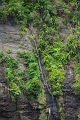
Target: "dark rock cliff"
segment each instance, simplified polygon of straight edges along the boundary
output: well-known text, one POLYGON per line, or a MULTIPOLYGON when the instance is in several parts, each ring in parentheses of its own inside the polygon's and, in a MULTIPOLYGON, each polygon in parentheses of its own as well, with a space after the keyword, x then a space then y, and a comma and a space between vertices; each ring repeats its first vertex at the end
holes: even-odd
POLYGON ((39 113, 39 109, 37 108, 33 108, 32 104, 31 106, 32 102, 28 99, 27 94, 24 95, 22 92, 20 96, 17 100, 14 100, 12 99, 8 90, 9 89, 4 79, 4 68, 1 64, 0 67, 0 120, 38 120, 39 116, 38 117, 39 113))
MULTIPOLYGON (((9 89, 7 84, 4 78, 5 78, 5 71, 4 73, 5 69, 1 62, 0 65, 0 120, 38 120, 39 116, 38 117, 39 113, 39 109, 37 107, 33 109, 33 102, 28 99, 27 94, 21 93, 21 94, 17 100, 16 101, 12 99, 11 95, 10 94, 8 89, 9 89)), ((12 51, 10 55, 15 58, 16 58, 17 52, 17 51, 24 50, 28 50, 31 54, 32 52, 32 47, 31 43, 29 39, 30 34, 28 31, 24 36, 23 38, 20 34, 19 27, 20 26, 12 26, 12 25, 8 23, 6 24, 0 24, 0 51, 3 51, 6 56, 7 54, 7 49, 11 49, 12 51), (24 40, 27 38, 28 38, 28 40, 24 40), (23 45, 20 44, 23 42, 23 45)), ((24 69, 24 66, 20 64, 19 67, 19 69, 24 69)), ((34 104, 34 107, 36 106, 34 104)), ((35 101, 34 103, 35 104, 35 101)))
POLYGON ((63 82, 63 89, 62 87, 63 95, 64 102, 63 105, 64 103, 63 107, 64 106, 65 120, 70 120, 68 119, 73 120, 77 120, 79 112, 80 105, 80 101, 78 97, 76 95, 75 97, 74 89, 73 91, 72 87, 75 81, 74 72, 74 68, 72 66, 68 65, 65 67, 66 73, 65 80, 63 82))
MULTIPOLYGON (((22 92, 18 99, 17 100, 13 100, 10 94, 8 89, 9 89, 7 84, 4 78, 5 78, 5 69, 1 62, 0 63, 0 120, 39 120, 39 113, 40 111, 38 107, 37 108, 35 101, 34 103, 29 99, 28 98, 27 94, 22 92)), ((24 37, 21 36, 19 30, 19 26, 13 26, 9 24, 0 24, 0 51, 3 51, 6 56, 7 54, 7 50, 9 47, 12 51, 10 55, 15 58, 16 58, 16 54, 18 50, 23 50, 27 49, 29 52, 33 53, 32 48, 32 46, 29 37, 30 37, 30 33, 28 30, 25 34, 24 37), (24 39, 28 38, 27 39, 27 40, 24 39), (22 44, 23 41, 23 46, 22 44)), ((74 70, 71 66, 67 65, 65 69, 66 73, 65 80, 63 82, 63 89, 62 87, 63 95, 63 111, 65 116, 65 120, 77 120, 78 113, 79 115, 80 113, 80 109, 79 111, 80 106, 80 102, 78 98, 76 97, 72 88, 72 86, 74 82, 75 79, 74 74, 74 70)), ((68 31, 68 29, 59 21, 62 27, 60 34, 64 37, 64 44, 66 43, 66 39, 68 35, 69 34, 67 33, 72 31, 68 31)), ((24 66, 25 65, 19 64, 19 69, 25 69, 24 66)), ((34 32, 32 28, 31 30, 33 31, 34 37, 36 37, 36 34, 37 30, 35 31, 34 32)), ((46 101, 51 101, 50 97, 49 100, 46 101)), ((46 118, 45 120, 49 118, 44 117, 46 118)), ((40 120, 42 120, 41 118, 40 120)))

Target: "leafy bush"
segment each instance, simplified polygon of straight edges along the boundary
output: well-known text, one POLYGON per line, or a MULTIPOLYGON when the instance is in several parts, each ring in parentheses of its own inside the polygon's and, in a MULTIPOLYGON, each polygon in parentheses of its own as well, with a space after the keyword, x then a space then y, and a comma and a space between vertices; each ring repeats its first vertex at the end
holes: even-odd
POLYGON ((10 85, 10 86, 9 90, 14 97, 16 100, 19 95, 20 95, 21 91, 19 87, 15 82, 11 82, 10 85))
POLYGON ((39 24, 42 17, 43 21, 44 19, 44 22, 47 22, 49 26, 52 24, 54 24, 55 20, 53 16, 54 15, 56 14, 56 10, 54 6, 53 8, 53 6, 49 0, 45 1, 44 0, 42 1, 40 0, 36 1, 34 0, 30 2, 31 1, 19 0, 20 1, 13 0, 9 0, 7 1, 3 1, 2 5, 3 4, 5 5, 5 9, 1 10, 0 13, 1 13, 0 16, 1 19, 5 19, 10 18, 15 19, 13 20, 17 23, 20 23, 24 25, 25 25, 30 22, 33 21, 34 21, 34 25, 38 25, 38 22, 39 24), (45 12, 48 11, 47 13, 45 12), (41 18, 39 17, 41 16, 41 18))
POLYGON ((4 56, 3 52, 0 52, 0 57, 1 61, 3 56, 4 56))
POLYGON ((21 51, 23 52, 19 51, 18 54, 19 57, 23 58, 23 61, 26 66, 28 66, 30 61, 31 56, 30 55, 27 51, 21 51))
MULTIPOLYGON (((8 67, 8 68, 6 68, 6 77, 5 78, 6 79, 9 86, 9 90, 15 99, 17 99, 18 96, 20 95, 21 92, 21 90, 20 90, 19 81, 17 82, 16 76, 15 76, 16 74, 14 75, 14 68, 11 67, 11 68, 8 67), (18 84, 17 84, 18 83, 18 84)), ((18 71, 16 71, 17 73, 18 71)))
POLYGON ((39 78, 40 76, 38 65, 36 62, 32 63, 32 61, 29 65, 28 72, 28 79, 30 79, 35 78, 33 77, 39 78))
POLYGON ((38 96, 41 92, 41 87, 40 78, 40 74, 38 65, 36 57, 36 55, 32 56, 26 51, 21 51, 23 52, 18 52, 19 57, 23 58, 24 63, 23 61, 24 65, 26 65, 27 69, 27 82, 24 86, 24 89, 27 90, 28 95, 33 98, 37 98, 38 96))
POLYGON ((24 64, 26 68, 26 70, 21 72, 21 71, 18 70, 18 61, 13 58, 9 56, 4 56, 4 55, 1 51, 0 56, 0 61, 3 62, 5 69, 6 74, 5 79, 8 84, 9 88, 9 92, 10 91, 12 96, 16 99, 17 99, 17 98, 20 94, 22 90, 26 90, 29 96, 33 97, 31 98, 37 98, 38 100, 38 96, 41 92, 42 86, 41 88, 40 78, 40 74, 38 65, 36 55, 32 56, 26 51, 22 51, 20 52, 19 50, 18 55, 18 60, 22 59, 22 61, 24 64), (27 73, 27 81, 23 81, 22 78, 23 77, 26 75, 27 73))
POLYGON ((39 80, 35 78, 34 78, 30 80, 29 80, 25 86, 25 88, 27 91, 29 96, 35 98, 39 97, 38 96, 41 92, 41 85, 39 80))
POLYGON ((64 70, 60 69, 55 65, 52 65, 50 70, 48 71, 50 71, 49 74, 49 81, 53 92, 54 93, 52 94, 57 96, 62 94, 61 88, 62 86, 62 82, 64 78, 65 73, 64 70))
MULTIPOLYGON (((78 78, 78 81, 76 80, 76 82, 74 83, 73 87, 75 91, 75 94, 80 97, 80 78, 78 78)), ((79 76, 80 77, 80 76, 79 76)))
POLYGON ((9 57, 5 57, 5 55, 2 59, 3 63, 4 61, 5 63, 6 68, 11 67, 9 68, 13 69, 18 67, 18 63, 17 60, 13 59, 15 58, 9 57))
POLYGON ((15 78, 13 73, 11 69, 10 68, 6 68, 6 78, 8 81, 10 83, 15 81, 15 78))
POLYGON ((61 91, 62 86, 62 82, 64 78, 65 74, 65 72, 62 67, 63 65, 67 63, 67 59, 68 55, 65 50, 63 43, 60 41, 56 42, 58 41, 54 42, 54 44, 50 46, 49 47, 48 43, 44 42, 44 40, 40 40, 39 47, 40 52, 42 52, 43 63, 44 63, 46 71, 47 71, 47 76, 49 80, 48 81, 52 89, 53 95, 58 96, 62 94, 62 89, 61 91), (41 47, 44 46, 46 47, 41 47))
POLYGON ((7 50, 8 55, 9 54, 13 52, 12 51, 9 47, 7 50))

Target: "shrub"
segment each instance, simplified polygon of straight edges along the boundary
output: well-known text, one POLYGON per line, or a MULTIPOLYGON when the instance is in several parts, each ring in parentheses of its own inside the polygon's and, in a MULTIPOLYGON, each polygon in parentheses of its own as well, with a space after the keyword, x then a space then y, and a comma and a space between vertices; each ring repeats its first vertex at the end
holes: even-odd
POLYGON ((39 80, 35 78, 34 78, 30 80, 29 80, 25 86, 25 88, 27 91, 30 97, 37 98, 38 96, 41 92, 41 85, 39 80))
POLYGON ((12 82, 8 85, 10 86, 9 90, 14 97, 16 100, 19 95, 20 95, 21 91, 19 87, 15 82, 12 82))
MULTIPOLYGON (((75 94, 80 97, 80 79, 77 79, 79 80, 75 82, 73 86, 74 90, 75 90, 75 94)), ((79 75, 79 77, 80 77, 80 76, 79 75)))
POLYGON ((41 92, 41 87, 40 78, 40 74, 38 65, 36 56, 34 53, 34 56, 31 56, 28 52, 24 51, 20 52, 18 52, 18 56, 24 59, 23 60, 24 62, 22 63, 26 66, 27 76, 27 82, 23 85, 25 90, 27 90, 27 92, 29 96, 30 97, 35 98, 39 97, 38 96, 41 92))
POLYGON ((39 71, 38 64, 34 62, 33 64, 32 61, 29 65, 28 72, 28 79, 30 79, 35 78, 33 77, 39 78, 40 74, 39 71))
POLYGON ((52 88, 53 94, 53 95, 58 96, 62 94, 62 89, 61 91, 62 84, 63 78, 64 80, 65 71, 61 69, 59 69, 56 65, 52 65, 51 68, 50 72, 49 73, 49 81, 52 88))

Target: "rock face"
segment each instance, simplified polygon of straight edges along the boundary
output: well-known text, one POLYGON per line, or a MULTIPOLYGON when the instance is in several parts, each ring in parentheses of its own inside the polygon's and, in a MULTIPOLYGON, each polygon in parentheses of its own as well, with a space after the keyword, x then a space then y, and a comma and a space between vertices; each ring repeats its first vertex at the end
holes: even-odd
POLYGON ((19 26, 15 25, 16 26, 13 26, 9 24, 10 25, 4 24, 0 24, 0 51, 4 51, 4 52, 6 55, 9 48, 11 51, 11 55, 12 57, 16 57, 17 50, 18 51, 23 50, 27 50, 31 52, 32 52, 32 46, 29 38, 30 36, 30 35, 29 31, 26 32, 24 36, 25 37, 22 37, 19 29, 19 26))
MULTIPOLYGON (((28 99, 27 94, 21 93, 20 97, 15 101, 12 99, 10 94, 8 90, 9 89, 7 84, 5 80, 4 79, 5 75, 4 70, 5 69, 3 65, 2 64, 1 62, 0 64, 0 120, 38 120, 39 116, 39 109, 37 108, 33 108, 32 102, 28 99)), ((10 25, 4 24, 0 24, 0 51, 2 51, 6 54, 5 55, 9 54, 7 52, 8 49, 11 49, 11 51, 10 55, 15 58, 16 58, 17 52, 17 51, 22 50, 27 50, 32 53, 32 47, 31 43, 29 39, 30 33, 28 32, 25 33, 24 37, 23 37, 20 35, 19 26, 13 26, 9 24, 10 25), (25 40, 26 39, 28 40, 25 40)), ((19 68, 22 69, 24 69, 24 66, 20 64, 19 68)))
MULTIPOLYGON (((9 89, 7 84, 4 78, 5 76, 5 72, 4 74, 5 69, 3 65, 0 62, 0 120, 39 120, 39 113, 40 111, 35 102, 33 102, 29 99, 28 98, 27 94, 22 92, 18 99, 15 102, 12 98, 8 90, 9 89)), ((17 51, 26 50, 30 52, 30 53, 34 52, 32 50, 32 46, 30 40, 30 35, 31 37, 30 31, 27 31, 24 36, 23 38, 20 34, 19 26, 15 25, 16 26, 13 26, 9 24, 0 24, 0 51, 3 51, 7 56, 9 48, 11 51, 10 55, 16 59, 17 51)), ((63 89, 62 87, 63 95, 63 108, 65 116, 65 120, 77 120, 77 115, 80 114, 80 100, 76 97, 72 88, 72 86, 74 82, 74 69, 68 65, 65 70, 66 70, 66 74, 65 79, 63 82, 63 89)), ((60 33, 65 39, 64 38, 64 43, 66 43, 66 39, 67 35, 66 36, 67 30, 63 24, 61 29, 62 29, 61 33, 60 33), (64 29, 66 30, 63 31, 63 29, 64 29)), ((33 31, 34 38, 38 37, 36 35, 37 29, 33 30, 33 28, 31 28, 31 31, 33 31)), ((20 63, 18 67, 19 67, 20 71, 22 68, 23 70, 25 69, 24 65, 20 63)), ((50 97, 47 101, 51 101, 50 97)), ((49 119, 47 118, 46 118, 47 120, 49 119)), ((52 120, 54 119, 52 118, 51 118, 52 120)), ((41 118, 40 120, 42 120, 41 118)))
POLYGON ((66 68, 66 75, 65 79, 63 83, 63 89, 62 87, 63 93, 64 105, 62 106, 64 106, 65 120, 77 120, 78 113, 79 115, 80 113, 80 109, 79 111, 80 105, 80 101, 77 97, 77 95, 76 97, 72 88, 72 86, 74 82, 74 69, 72 67, 68 66, 66 68))
POLYGON ((39 110, 37 107, 36 109, 32 107, 34 106, 31 105, 31 102, 28 98, 26 94, 24 96, 23 92, 18 99, 17 101, 12 100, 12 99, 9 92, 8 91, 8 87, 4 79, 4 68, 1 64, 0 67, 0 120, 38 120, 39 116, 39 110))
POLYGON ((8 92, 8 88, 6 83, 4 79, 4 69, 3 65, 0 64, 0 120, 6 120, 11 117, 14 116, 14 112, 16 111, 16 106, 15 102, 12 101, 8 92))

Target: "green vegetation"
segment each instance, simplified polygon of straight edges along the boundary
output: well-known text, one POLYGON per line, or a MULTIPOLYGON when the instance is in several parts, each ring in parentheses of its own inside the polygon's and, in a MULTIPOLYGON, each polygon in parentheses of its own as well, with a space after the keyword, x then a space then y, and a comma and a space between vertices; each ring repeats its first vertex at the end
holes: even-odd
MULTIPOLYGON (((80 2, 79 2, 75 0, 38 0, 17 0, 19 1, 13 0, 2 0, 1 5, 6 7, 3 8, 5 9, 0 9, 0 20, 4 21, 8 19, 14 20, 14 22, 21 25, 20 30, 23 37, 26 31, 27 31, 26 26, 29 26, 31 22, 32 24, 38 28, 38 41, 37 39, 38 45, 38 49, 41 56, 42 62, 45 68, 46 73, 45 73, 50 87, 52 91, 52 94, 57 97, 55 98, 60 98, 61 95, 62 97, 62 83, 64 79, 65 75, 65 73, 64 66, 72 61, 75 65, 75 82, 73 86, 74 91, 75 89, 75 94, 79 96, 80 98, 80 9, 79 11, 80 6, 80 2), (63 25, 61 27, 58 21, 61 21, 62 19, 63 24, 72 32, 68 35, 67 33, 67 38, 59 34, 63 25), (65 40, 66 38, 66 42, 64 42, 65 40)), ((12 94, 16 97, 20 94, 22 87, 26 91, 31 98, 38 98, 41 93, 42 85, 41 87, 40 77, 40 73, 37 61, 37 57, 36 55, 32 56, 28 53, 24 51, 22 52, 18 52, 18 59, 21 59, 26 68, 26 70, 21 72, 21 74, 18 70, 18 62, 12 58, 11 57, 7 57, 0 53, 0 61, 4 63, 6 70, 6 78, 9 84, 9 89, 12 94), (22 76, 26 75, 27 72, 27 81, 25 82, 22 81, 22 76)), ((64 119, 64 114, 62 118, 62 109, 60 104, 59 103, 60 108, 59 109, 61 115, 61 119, 64 119)), ((7 50, 7 53, 10 54, 11 50, 7 50)), ((46 115, 42 114, 41 119, 46 115)), ((33 38, 31 35, 30 37, 31 41, 33 38)), ((24 45, 22 41, 20 45, 24 45)), ((27 40, 28 38, 24 39, 27 40)))
POLYGON ((39 69, 36 57, 34 56, 36 55, 32 56, 27 52, 25 51, 21 51, 23 52, 18 52, 18 56, 21 58, 23 58, 23 63, 27 68, 27 75, 28 79, 27 77, 27 82, 24 86, 29 95, 30 96, 34 98, 39 97, 37 96, 41 93, 41 89, 40 76, 39 69))
POLYGON ((4 64, 5 68, 5 70, 6 74, 5 79, 7 82, 9 86, 9 90, 12 95, 15 99, 19 96, 22 90, 25 90, 29 96, 29 97, 37 99, 39 94, 41 94, 42 91, 41 90, 40 75, 37 61, 35 57, 36 56, 31 56, 28 52, 24 51, 22 52, 18 52, 18 56, 19 56, 18 60, 22 58, 22 62, 23 62, 26 68, 27 69, 23 71, 19 71, 18 66, 18 61, 13 58, 9 56, 4 56, 4 55, 1 51, 0 56, 0 62, 4 64), (26 72, 28 77, 27 79, 26 77, 26 81, 25 83, 22 79, 23 76, 26 76, 26 72))
POLYGON ((30 23, 32 20, 34 24, 34 25, 38 25, 39 24, 41 20, 40 15, 40 13, 42 17, 43 15, 42 19, 50 25, 54 24, 54 21, 55 17, 54 15, 51 19, 51 13, 52 15, 56 14, 56 10, 55 7, 52 6, 50 1, 48 0, 44 1, 46 0, 42 0, 34 1, 36 0, 30 1, 20 0, 18 1, 14 0, 10 0, 6 1, 6 0, 4 1, 2 0, 1 5, 6 7, 3 8, 5 9, 1 9, 0 12, 0 19, 2 20, 6 20, 4 19, 10 18, 14 19, 14 20, 16 23, 20 23, 24 25, 30 23))
POLYGON ((32 21, 33 21, 34 25, 38 25, 43 21, 49 25, 50 26, 54 25, 55 24, 56 14, 57 16, 57 11, 55 6, 56 6, 60 5, 62 8, 63 13, 59 13, 62 15, 62 18, 64 14, 68 21, 69 22, 75 26, 76 22, 76 15, 77 13, 77 18, 78 22, 80 18, 79 11, 80 3, 75 0, 65 1, 67 0, 45 0, 47 1, 43 0, 31 0, 33 1, 25 0, 17 0, 19 1, 13 0, 1 0, 0 5, 3 6, 0 10, 0 20, 7 20, 8 18, 12 19, 17 23, 23 24, 23 26, 24 26, 32 21))
MULTIPOLYGON (((46 69, 49 81, 50 84, 53 91, 53 95, 56 95, 57 96, 62 94, 61 89, 61 85, 64 78, 65 72, 63 69, 63 65, 67 63, 67 59, 66 61, 68 55, 65 51, 63 44, 64 43, 57 41, 59 42, 55 41, 53 45, 48 45, 47 41, 45 44, 44 41, 43 42, 42 38, 39 38, 41 39, 39 42, 39 49, 42 55, 43 61, 44 64, 46 69)), ((44 37, 43 38, 44 40, 44 37)))
POLYGON ((75 80, 76 80, 74 85, 73 86, 74 90, 75 88, 75 94, 79 96, 80 98, 80 52, 79 54, 80 48, 80 28, 78 25, 77 28, 73 29, 73 34, 71 34, 68 38, 67 46, 67 50, 69 54, 72 61, 74 61, 75 65, 76 65, 75 72, 75 80))
POLYGON ((12 51, 9 47, 7 50, 8 55, 9 54, 13 52, 12 51))
POLYGON ((39 120, 46 120, 47 118, 46 113, 45 115, 45 111, 42 111, 40 115, 39 120))
POLYGON ((80 120, 80 113, 78 116, 78 120, 80 120))
POLYGON ((21 92, 19 85, 18 81, 19 82, 20 82, 17 77, 18 76, 18 72, 17 67, 18 69, 18 64, 17 60, 14 59, 14 58, 6 56, 4 56, 4 55, 1 51, 0 55, 0 59, 1 63, 3 63, 5 67, 5 70, 6 74, 5 78, 9 84, 8 84, 9 86, 9 90, 15 98, 16 99, 18 97, 21 92))

